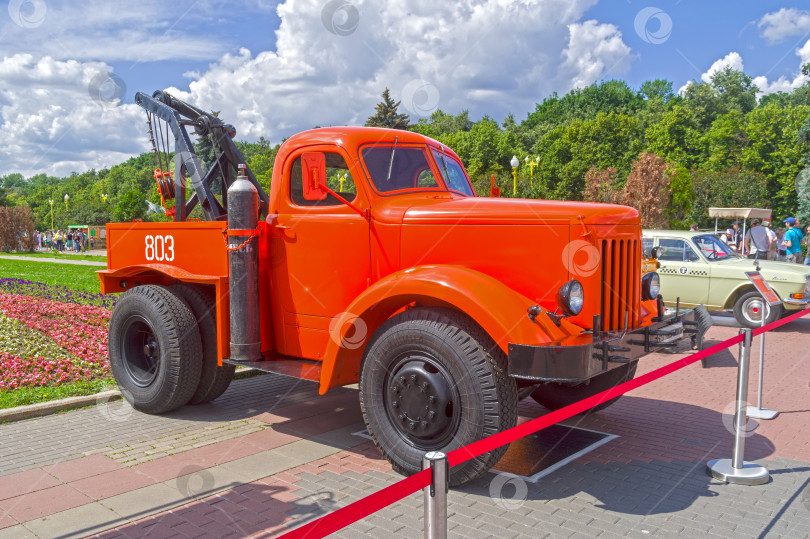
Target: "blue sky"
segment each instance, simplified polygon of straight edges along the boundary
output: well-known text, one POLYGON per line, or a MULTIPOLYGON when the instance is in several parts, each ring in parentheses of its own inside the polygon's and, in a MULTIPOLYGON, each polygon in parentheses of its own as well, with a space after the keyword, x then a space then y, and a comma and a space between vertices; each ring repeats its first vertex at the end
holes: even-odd
POLYGON ((475 120, 486 114, 500 120, 510 111, 521 120, 546 96, 610 78, 624 79, 636 89, 645 79, 671 79, 676 91, 726 65, 745 69, 764 93, 795 88, 807 79, 799 74, 802 62, 810 62, 810 11, 797 2, 735 2, 583 0, 462 0, 445 3, 423 0, 403 0, 393 3, 364 0, 198 0, 119 2, 99 0, 10 0, 0 12, 0 175, 11 172, 60 174, 110 166, 148 149, 142 110, 133 104, 134 92, 166 89, 202 107, 221 111, 221 116, 237 128, 239 139, 255 140, 262 136, 274 142, 315 125, 363 124, 386 86, 414 121, 440 108, 454 114, 466 109, 475 120))

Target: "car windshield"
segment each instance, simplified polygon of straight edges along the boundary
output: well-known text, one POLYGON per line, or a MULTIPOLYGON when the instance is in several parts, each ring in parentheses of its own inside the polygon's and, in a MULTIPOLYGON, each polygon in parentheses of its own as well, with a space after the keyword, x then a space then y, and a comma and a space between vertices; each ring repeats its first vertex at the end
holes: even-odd
POLYGON ((432 190, 443 189, 435 177, 429 163, 427 149, 422 146, 409 146, 401 145, 370 146, 362 149, 362 159, 376 190, 383 193, 407 190, 432 190))
POLYGON ((437 164, 445 183, 450 190, 469 196, 473 196, 473 192, 469 182, 460 164, 453 157, 433 149, 432 151, 437 164))
POLYGON ((699 236, 695 236, 692 240, 695 245, 705 257, 710 261, 725 260, 731 258, 738 258, 738 256, 726 245, 723 242, 711 235, 701 235, 699 236))

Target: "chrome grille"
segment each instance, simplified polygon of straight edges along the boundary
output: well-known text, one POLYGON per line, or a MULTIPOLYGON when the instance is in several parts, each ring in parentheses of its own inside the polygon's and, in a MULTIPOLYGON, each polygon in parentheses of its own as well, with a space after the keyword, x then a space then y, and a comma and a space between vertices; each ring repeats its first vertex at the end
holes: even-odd
POLYGON ((624 328, 625 322, 625 313, 627 313, 627 323, 630 328, 637 327, 640 323, 640 300, 641 254, 638 239, 606 239, 601 241, 601 326, 603 331, 620 330, 624 328))

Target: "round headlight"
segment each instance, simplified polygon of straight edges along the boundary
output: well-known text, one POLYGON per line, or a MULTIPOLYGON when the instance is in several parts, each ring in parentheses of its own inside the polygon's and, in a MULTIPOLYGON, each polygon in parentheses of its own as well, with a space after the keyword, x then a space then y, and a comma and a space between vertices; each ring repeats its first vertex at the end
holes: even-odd
POLYGON ((647 300, 656 299, 660 293, 660 276, 655 272, 646 273, 642 278, 642 299, 647 300))
POLYGON ((557 302, 561 309, 569 316, 576 316, 581 312, 584 305, 584 291, 580 282, 576 280, 571 280, 563 285, 558 291, 557 296, 557 302))

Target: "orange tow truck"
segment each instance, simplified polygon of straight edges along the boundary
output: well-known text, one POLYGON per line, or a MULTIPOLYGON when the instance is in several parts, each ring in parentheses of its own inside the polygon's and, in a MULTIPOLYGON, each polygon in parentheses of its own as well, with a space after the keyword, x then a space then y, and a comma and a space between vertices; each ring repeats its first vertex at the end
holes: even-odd
MULTIPOLYGON (((553 410, 633 378, 639 357, 696 338, 702 332, 691 310, 666 319, 656 272, 642 273, 641 226, 637 210, 619 205, 478 197, 458 156, 443 144, 414 132, 356 127, 331 127, 302 132, 284 141, 276 157, 269 195, 262 189, 232 141, 236 129, 216 117, 161 91, 150 96, 138 92, 136 102, 146 110, 153 135, 164 123, 174 136, 174 165, 156 169, 155 178, 171 222, 107 224, 108 268, 99 272, 103 293, 122 292, 111 317, 109 337, 110 363, 117 382, 134 408, 147 413, 165 413, 184 405, 209 402, 225 392, 237 364, 315 381, 322 395, 335 387, 359 383, 359 398, 369 435, 397 471, 407 475, 420 470, 423 453, 433 450, 448 452, 516 425, 518 400, 529 396, 553 410), (189 127, 212 141, 217 160, 205 171, 187 135, 189 127), (205 220, 188 218, 198 204, 205 220)), ((451 485, 463 484, 487 471, 503 455, 503 448, 451 468, 451 485)))

